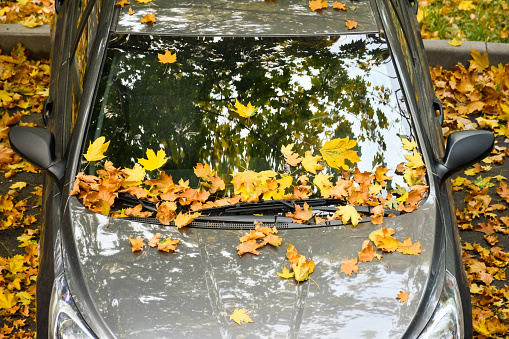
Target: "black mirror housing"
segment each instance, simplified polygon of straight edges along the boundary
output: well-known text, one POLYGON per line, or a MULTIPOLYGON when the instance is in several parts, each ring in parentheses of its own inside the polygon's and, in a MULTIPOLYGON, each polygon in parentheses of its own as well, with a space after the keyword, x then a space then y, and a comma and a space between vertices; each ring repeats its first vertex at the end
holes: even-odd
POLYGON ((54 175, 59 180, 63 178, 65 171, 65 163, 55 158, 55 142, 53 134, 49 131, 45 129, 23 126, 13 126, 9 132, 9 139, 12 149, 21 157, 42 170, 45 170, 54 175))
POLYGON ((472 130, 468 131, 461 131, 452 133, 449 135, 447 145, 443 162, 438 164, 435 170, 440 179, 444 180, 451 176, 455 172, 464 168, 484 158, 490 154, 494 146, 494 142, 495 138, 492 132, 480 130, 472 130))

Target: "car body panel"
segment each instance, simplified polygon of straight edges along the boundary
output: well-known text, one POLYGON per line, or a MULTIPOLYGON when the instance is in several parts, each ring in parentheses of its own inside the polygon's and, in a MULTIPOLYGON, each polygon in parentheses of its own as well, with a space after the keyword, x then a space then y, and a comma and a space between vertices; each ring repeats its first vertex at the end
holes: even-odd
POLYGON ((366 222, 357 226, 321 227, 295 230, 280 230, 278 234, 284 240, 280 247, 265 246, 258 256, 247 254, 239 256, 235 250, 244 231, 188 228, 180 230, 172 226, 155 225, 108 217, 91 212, 82 206, 76 198, 69 198, 70 215, 74 226, 75 243, 85 282, 93 302, 115 336, 122 338, 138 336, 171 337, 177 334, 187 337, 227 337, 250 333, 264 337, 297 336, 343 337, 400 337, 415 315, 429 275, 434 243, 433 224, 436 220, 436 200, 431 196, 423 206, 411 214, 386 219, 383 226, 396 229, 395 237, 401 241, 410 236, 413 242, 420 241, 423 251, 416 256, 387 252, 380 261, 359 262, 359 273, 349 277, 340 271, 341 261, 358 256, 363 241, 379 226, 366 222), (298 283, 279 278, 276 273, 291 265, 286 258, 286 248, 290 241, 302 254, 316 262, 316 268, 308 281, 298 283), (175 253, 164 253, 147 247, 140 253, 132 253, 128 236, 150 238, 158 232, 163 233, 162 237, 181 240, 175 253), (234 308, 246 308, 255 323, 243 329, 228 319, 234 308), (410 302, 400 302, 397 296, 402 291, 410 293, 410 302))

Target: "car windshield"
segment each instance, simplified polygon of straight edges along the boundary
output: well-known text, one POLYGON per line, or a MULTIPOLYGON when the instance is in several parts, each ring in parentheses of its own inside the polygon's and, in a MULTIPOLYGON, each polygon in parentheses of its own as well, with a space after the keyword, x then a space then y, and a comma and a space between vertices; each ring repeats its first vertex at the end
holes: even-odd
MULTIPOLYGON (((408 195, 418 187, 418 199, 413 198, 412 211, 423 195, 425 169, 416 146, 414 133, 386 42, 378 33, 313 37, 178 37, 139 35, 114 35, 107 54, 94 105, 85 148, 102 137, 109 143, 105 156, 114 168, 125 169, 117 190, 159 204, 163 202, 180 202, 174 213, 236 203, 275 200, 326 198, 342 199, 353 205, 383 206, 397 210, 399 203, 409 207, 408 195)), ((91 175, 104 166, 103 177, 109 170, 103 161, 83 163, 82 170, 91 175)))

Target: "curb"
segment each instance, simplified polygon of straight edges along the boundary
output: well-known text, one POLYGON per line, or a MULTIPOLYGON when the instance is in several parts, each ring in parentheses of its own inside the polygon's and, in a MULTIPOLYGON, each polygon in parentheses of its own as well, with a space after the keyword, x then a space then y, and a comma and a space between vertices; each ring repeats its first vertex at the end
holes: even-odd
POLYGON ((468 68, 471 57, 471 49, 477 50, 482 54, 488 51, 489 60, 491 65, 497 66, 499 64, 505 65, 509 63, 509 44, 502 43, 498 43, 463 41, 461 46, 453 46, 449 44, 447 40, 432 40, 424 39, 424 48, 426 52, 429 66, 435 67, 433 66, 439 65, 448 69, 460 62, 466 67, 468 68))
MULTIPOLYGON (((461 46, 455 46, 449 45, 447 40, 431 40, 425 39, 423 41, 428 60, 428 64, 433 67, 439 65, 445 68, 450 68, 460 62, 467 67, 471 58, 471 49, 477 50, 482 54, 488 50, 489 59, 491 64, 496 66, 500 63, 504 65, 509 63, 509 44, 463 41, 461 46)), ((33 28, 27 28, 20 24, 0 24, 0 47, 5 53, 11 50, 16 44, 21 42, 31 53, 31 57, 35 59, 49 58, 51 45, 50 30, 50 25, 44 25, 33 28)))
POLYGON ((32 28, 28 28, 20 24, 0 24, 0 49, 5 53, 9 54, 13 47, 20 43, 22 43, 25 48, 30 51, 30 58, 37 59, 49 59, 51 45, 50 30, 50 25, 43 25, 32 28))

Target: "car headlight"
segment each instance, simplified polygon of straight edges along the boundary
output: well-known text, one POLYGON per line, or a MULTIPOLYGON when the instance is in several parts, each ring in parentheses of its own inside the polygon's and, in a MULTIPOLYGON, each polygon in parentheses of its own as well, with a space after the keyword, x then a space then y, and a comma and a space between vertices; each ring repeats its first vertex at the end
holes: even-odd
POLYGON ((440 298, 439 302, 431 318, 422 333, 420 334, 419 339, 436 338, 446 339, 463 338, 464 334, 463 321, 463 312, 459 290, 455 277, 446 270, 445 279, 445 283, 440 298))
POLYGON ((90 331, 85 325, 76 306, 73 301, 69 292, 65 278, 62 273, 55 281, 52 291, 49 314, 49 321, 48 334, 49 338, 64 339, 90 339, 95 338, 90 331))

